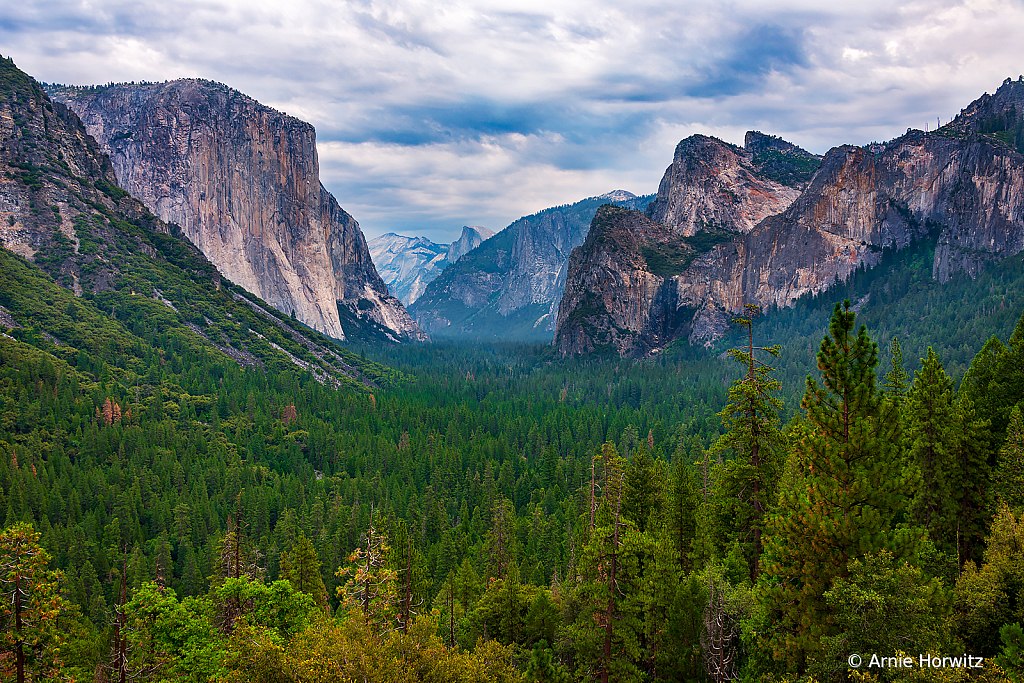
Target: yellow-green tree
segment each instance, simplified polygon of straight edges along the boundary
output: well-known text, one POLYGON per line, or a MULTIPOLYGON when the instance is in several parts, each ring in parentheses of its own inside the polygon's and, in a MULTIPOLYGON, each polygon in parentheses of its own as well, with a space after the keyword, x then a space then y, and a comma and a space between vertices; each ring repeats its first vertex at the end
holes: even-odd
POLYGON ((0 613, 3 617, 3 630, 0 643, 9 656, 0 658, 0 670, 8 681, 12 677, 19 683, 24 683, 29 677, 33 680, 55 677, 60 668, 60 662, 56 656, 61 640, 57 624, 58 617, 68 610, 68 605, 59 594, 58 583, 61 577, 60 573, 46 569, 51 557, 39 544, 40 535, 27 523, 16 523, 0 532, 0 588, 3 592, 4 600, 0 613))
POLYGON ((294 542, 291 553, 282 553, 281 564, 281 576, 289 580, 296 590, 311 596, 322 609, 327 609, 327 592, 320 569, 321 565, 317 552, 312 542, 301 532, 294 542))
POLYGON ((340 609, 349 610, 354 607, 358 608, 366 621, 376 632, 390 630, 395 624, 397 601, 397 572, 388 565, 390 545, 379 514, 373 513, 369 527, 363 537, 364 544, 349 555, 347 566, 339 569, 335 575, 346 580, 345 584, 338 588, 338 594, 342 601, 340 609))

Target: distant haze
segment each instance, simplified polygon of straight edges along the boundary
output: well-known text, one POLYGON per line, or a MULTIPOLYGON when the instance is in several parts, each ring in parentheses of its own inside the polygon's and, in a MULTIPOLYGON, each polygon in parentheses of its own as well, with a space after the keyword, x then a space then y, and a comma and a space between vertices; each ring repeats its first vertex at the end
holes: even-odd
POLYGON ((771 3, 650 0, 624 4, 608 0, 416 3, 405 0, 345 0, 335 3, 290 2, 102 0, 86 3, 42 0, 5 5, 0 44, 19 66, 42 81, 82 84, 197 76, 219 81, 317 126, 322 180, 370 237, 388 232, 425 236, 437 243, 452 243, 464 225, 504 226, 521 216, 622 186, 637 195, 654 192, 679 140, 697 131, 742 145, 744 131, 754 129, 782 136, 818 154, 841 143, 865 144, 947 121, 977 96, 1024 70, 1024 4, 1008 0, 833 3, 793 0, 771 3))

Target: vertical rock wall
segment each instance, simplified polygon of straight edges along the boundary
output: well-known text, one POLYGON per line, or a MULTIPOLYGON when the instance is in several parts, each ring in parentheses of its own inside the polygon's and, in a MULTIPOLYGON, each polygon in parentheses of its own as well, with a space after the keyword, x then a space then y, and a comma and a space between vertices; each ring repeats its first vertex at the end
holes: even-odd
POLYGON ((397 299, 389 295, 372 262, 358 224, 320 184, 314 127, 277 111, 223 85, 208 81, 189 79, 160 84, 122 85, 92 89, 51 89, 51 97, 67 102, 109 155, 121 186, 142 201, 164 220, 179 224, 186 234, 225 275, 285 313, 295 312, 297 319, 338 339, 348 336, 339 318, 339 304, 352 312, 350 319, 376 323, 391 330, 395 337, 426 339, 397 299))

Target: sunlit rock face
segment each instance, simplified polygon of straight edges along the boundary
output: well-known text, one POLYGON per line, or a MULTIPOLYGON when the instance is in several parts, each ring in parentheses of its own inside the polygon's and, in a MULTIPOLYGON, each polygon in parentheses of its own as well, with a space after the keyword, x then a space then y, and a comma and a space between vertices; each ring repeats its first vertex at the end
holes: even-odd
POLYGON ((73 108, 110 158, 120 185, 142 201, 163 220, 179 224, 188 238, 228 277, 278 309, 329 335, 342 339, 347 336, 338 308, 343 307, 347 325, 383 326, 395 338, 426 339, 424 335, 377 274, 358 224, 320 183, 314 128, 309 124, 265 106, 239 92, 212 81, 189 79, 159 84, 124 84, 101 88, 51 88, 51 96, 73 108))
MULTIPOLYGON (((762 173, 753 152, 705 135, 693 135, 677 145, 672 163, 666 171, 659 187, 658 195, 647 208, 646 215, 654 221, 665 224, 681 235, 690 236, 700 231, 722 230, 743 233, 750 232, 758 222, 785 209, 800 195, 800 189, 774 180, 762 173)), ((748 145, 767 146, 762 139, 777 140, 758 133, 747 133, 748 145)), ((778 141, 810 159, 818 159, 791 144, 778 141)))

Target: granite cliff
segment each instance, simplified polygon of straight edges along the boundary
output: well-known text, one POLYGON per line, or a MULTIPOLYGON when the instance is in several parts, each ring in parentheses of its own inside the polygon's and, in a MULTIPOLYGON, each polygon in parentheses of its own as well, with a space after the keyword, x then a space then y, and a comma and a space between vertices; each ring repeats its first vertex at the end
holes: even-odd
POLYGON ((126 84, 94 88, 50 87, 51 98, 64 102, 80 116, 86 128, 109 156, 119 183, 165 221, 180 225, 186 236, 231 280, 314 328, 339 339, 369 332, 394 338, 425 339, 424 335, 376 272, 358 224, 320 183, 313 126, 277 111, 223 85, 205 80, 188 79, 159 84, 126 84))
MULTIPOLYGON (((722 335, 730 318, 748 302, 767 308, 789 306, 802 295, 820 293, 860 268, 878 264, 885 249, 899 250, 921 239, 935 240, 932 275, 942 282, 958 271, 976 275, 988 262, 1024 251, 1024 156, 1011 145, 1006 130, 1018 120, 1007 113, 1024 94, 1024 84, 1007 81, 985 106, 972 105, 957 120, 933 133, 914 131, 872 149, 844 145, 830 150, 802 193, 779 213, 765 217, 744 234, 703 231, 688 237, 691 212, 648 210, 648 216, 667 216, 676 222, 652 228, 654 222, 607 208, 598 212, 586 242, 570 257, 569 276, 559 311, 555 343, 563 354, 582 353, 605 347, 624 355, 645 355, 677 337, 695 343, 711 343, 722 335), (985 132, 978 121, 990 121, 1002 116, 1002 130, 985 132)), ((694 206, 701 197, 674 163, 665 177, 672 175, 662 206, 694 206)), ((742 187, 733 193, 742 198, 751 177, 734 173, 742 187)), ((727 170, 734 168, 727 154, 717 156, 727 170)), ((698 170, 698 187, 707 174, 698 170)))
POLYGON ((687 236, 703 231, 749 232, 760 221, 783 210, 795 200, 821 159, 783 140, 755 132, 748 132, 744 149, 705 135, 693 135, 677 145, 672 163, 665 172, 656 197, 646 208, 647 218, 671 227, 677 233, 687 236))
POLYGON ((113 165, 75 113, 59 102, 52 102, 37 82, 0 56, 0 275, 0 337, 5 344, 6 362, 17 370, 24 357, 18 348, 37 347, 61 366, 83 378, 91 371, 99 382, 134 376, 134 394, 148 405, 154 395, 177 402, 181 389, 156 372, 158 367, 177 368, 200 357, 208 370, 230 361, 244 367, 258 366, 275 373, 301 368, 322 384, 336 388, 376 388, 384 370, 277 312, 249 293, 223 279, 221 273, 182 232, 180 226, 163 221, 118 185, 113 165))
POLYGON ((449 263, 453 263, 494 234, 493 230, 480 226, 464 226, 460 238, 451 244, 437 244, 424 237, 408 237, 392 233, 388 233, 372 239, 368 243, 369 253, 381 277, 392 293, 408 306, 421 296, 429 283, 438 277, 449 263))
POLYGON ((592 218, 600 204, 611 201, 642 210, 652 197, 637 197, 621 189, 611 193, 544 210, 516 221, 445 269, 443 273, 429 284, 421 297, 409 307, 410 312, 423 329, 433 334, 472 338, 509 338, 550 340, 553 334, 558 305, 565 285, 566 266, 570 252, 585 239, 592 218))

